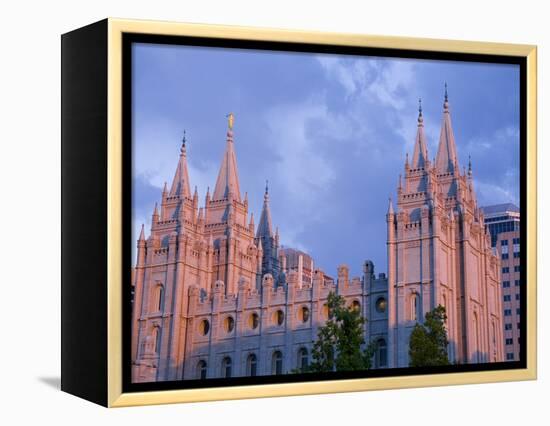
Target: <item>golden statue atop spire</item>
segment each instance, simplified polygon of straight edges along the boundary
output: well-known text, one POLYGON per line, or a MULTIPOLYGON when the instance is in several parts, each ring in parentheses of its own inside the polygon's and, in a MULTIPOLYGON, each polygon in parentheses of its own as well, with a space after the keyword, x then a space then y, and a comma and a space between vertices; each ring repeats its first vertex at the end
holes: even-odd
POLYGON ((234 115, 231 111, 226 117, 228 118, 228 129, 231 130, 233 129, 234 119, 234 115))

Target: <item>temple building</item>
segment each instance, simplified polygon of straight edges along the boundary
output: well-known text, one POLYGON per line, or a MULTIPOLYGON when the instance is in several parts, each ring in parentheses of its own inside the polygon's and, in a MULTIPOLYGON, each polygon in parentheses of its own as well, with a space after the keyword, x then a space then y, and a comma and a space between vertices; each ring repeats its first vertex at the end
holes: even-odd
POLYGON ((397 210, 390 201, 387 218, 388 280, 388 339, 389 367, 405 367, 409 365, 408 344, 411 331, 417 321, 422 322, 426 313, 440 305, 446 308, 447 319, 446 328, 449 341, 448 353, 450 363, 478 363, 503 361, 502 318, 502 301, 500 285, 500 261, 492 252, 490 236, 485 227, 483 211, 477 205, 471 161, 467 170, 460 170, 451 120, 450 108, 446 88, 438 151, 434 161, 429 160, 421 106, 419 112, 416 139, 411 163, 407 155, 404 167, 404 180, 400 176, 397 191, 397 210))
POLYGON ((258 227, 249 209, 247 193, 242 196, 238 173, 233 130, 233 118, 230 114, 224 154, 213 193, 208 190, 201 207, 197 188, 192 194, 188 171, 186 140, 184 136, 172 185, 163 188, 160 205, 154 207, 150 232, 146 239, 143 225, 137 243, 137 259, 132 275, 132 382, 167 381, 223 377, 285 374, 308 366, 318 330, 328 319, 327 297, 331 290, 343 296, 348 306, 358 309, 367 320, 364 326, 365 341, 378 343, 373 368, 408 367, 408 339, 414 323, 423 321, 425 313, 440 304, 447 308, 450 361, 462 363, 492 362, 503 360, 502 313, 499 259, 493 254, 482 211, 478 208, 473 185, 472 170, 460 172, 450 118, 448 101, 446 95, 438 154, 434 162, 429 162, 421 109, 412 163, 405 161, 404 182, 400 177, 396 210, 390 200, 386 221, 387 226, 388 274, 375 275, 373 262, 367 260, 362 264, 362 277, 350 277, 348 265, 340 264, 334 279, 319 268, 309 254, 280 245, 278 229, 273 227, 267 183, 258 227))

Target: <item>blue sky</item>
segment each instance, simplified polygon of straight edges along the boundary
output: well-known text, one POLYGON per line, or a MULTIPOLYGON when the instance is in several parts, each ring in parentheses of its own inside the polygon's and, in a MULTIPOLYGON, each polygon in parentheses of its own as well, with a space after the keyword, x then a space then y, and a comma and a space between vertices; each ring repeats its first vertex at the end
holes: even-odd
POLYGON ((141 223, 145 223, 147 236, 154 203, 159 201, 163 184, 172 180, 178 159, 182 133, 186 130, 191 186, 197 185, 202 205, 207 186, 213 188, 224 149, 228 112, 235 113, 235 143, 242 195, 248 191, 250 209, 258 219, 260 215, 265 181, 269 180, 272 219, 280 228, 281 244, 308 251, 327 274, 334 275, 338 264, 347 263, 353 275, 360 275, 362 262, 367 259, 374 260, 376 272, 386 272, 386 231, 385 216, 389 197, 395 198, 398 175, 402 173, 406 151, 412 156, 419 96, 421 98, 430 157, 435 157, 441 124, 444 82, 448 83, 451 112, 460 165, 465 167, 471 154, 476 191, 480 205, 508 202, 519 203, 519 66, 509 65, 275 52, 232 49, 136 44, 133 48, 133 242, 137 239, 141 223))

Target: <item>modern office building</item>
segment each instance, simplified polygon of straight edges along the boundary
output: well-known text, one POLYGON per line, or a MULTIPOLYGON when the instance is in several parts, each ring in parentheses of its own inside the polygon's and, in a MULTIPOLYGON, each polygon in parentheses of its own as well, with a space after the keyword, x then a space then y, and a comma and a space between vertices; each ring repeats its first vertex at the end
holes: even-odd
POLYGON ((520 212, 518 207, 510 203, 483 207, 486 226, 491 235, 491 244, 501 260, 501 276, 503 304, 505 359, 509 361, 518 361, 520 353, 520 317, 521 311, 520 306, 522 281, 521 276, 520 253, 520 212))

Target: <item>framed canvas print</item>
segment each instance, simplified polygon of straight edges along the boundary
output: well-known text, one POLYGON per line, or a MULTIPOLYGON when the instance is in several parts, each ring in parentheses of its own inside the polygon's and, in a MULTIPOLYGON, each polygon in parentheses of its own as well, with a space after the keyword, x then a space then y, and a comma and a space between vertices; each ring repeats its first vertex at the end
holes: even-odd
POLYGON ((536 50, 535 46, 293 31, 109 19, 62 35, 62 390, 103 405, 118 406, 536 379, 536 50))

